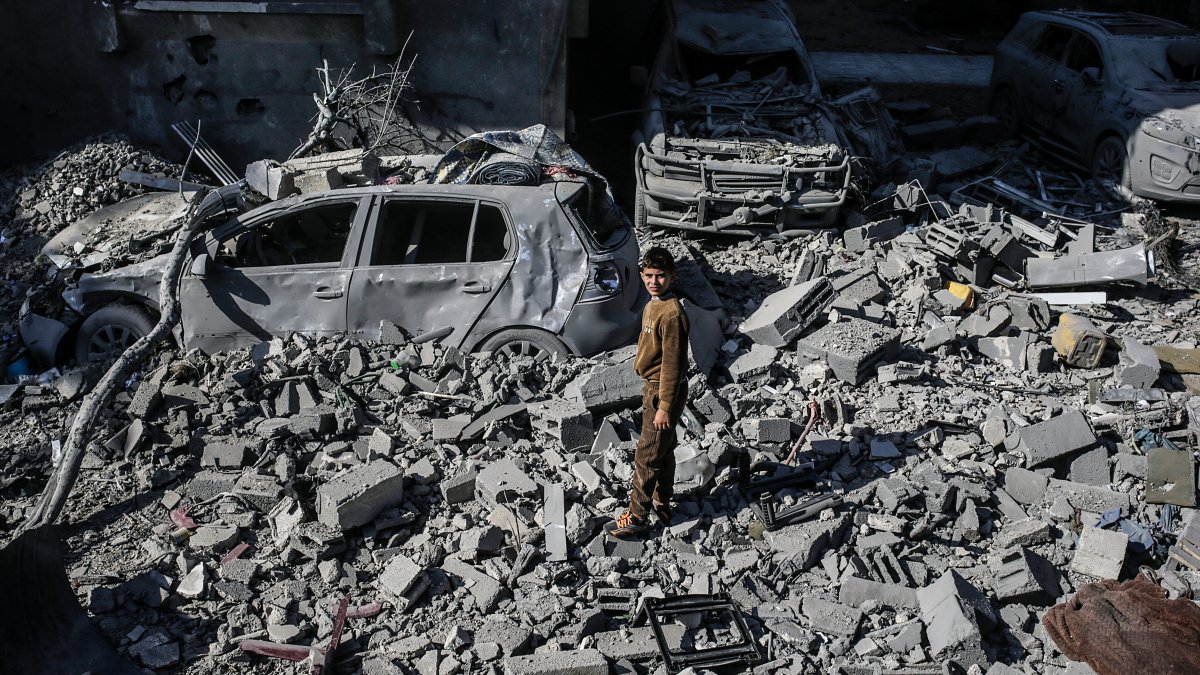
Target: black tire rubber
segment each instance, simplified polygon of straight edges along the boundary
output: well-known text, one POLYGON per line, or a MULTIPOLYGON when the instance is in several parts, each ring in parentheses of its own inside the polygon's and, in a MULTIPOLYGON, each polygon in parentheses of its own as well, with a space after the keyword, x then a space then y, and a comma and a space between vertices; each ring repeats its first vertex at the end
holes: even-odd
POLYGON ((636 185, 635 190, 634 213, 634 222, 636 230, 642 230, 646 227, 647 219, 647 210, 646 199, 644 191, 640 185, 636 185))
POLYGON ((1116 136, 1108 136, 1101 140, 1092 155, 1091 169, 1093 178, 1098 181, 1103 180, 1108 180, 1125 187, 1130 187, 1130 181, 1128 167, 1128 159, 1124 141, 1116 136), (1111 165, 1115 162, 1118 166, 1119 174, 1114 174, 1111 165))
POLYGON ((538 362, 556 357, 565 358, 570 353, 566 346, 556 337, 543 331, 532 329, 505 329, 486 340, 478 347, 477 351, 490 352, 499 357, 532 356, 538 362))
POLYGON ((130 346, 133 342, 149 333, 155 325, 155 320, 141 307, 128 304, 113 304, 103 307, 86 318, 81 325, 77 334, 75 344, 76 363, 83 364, 104 362, 116 357, 122 351, 130 346), (106 350, 105 344, 110 345, 106 350))
POLYGON ((1015 95, 1012 89, 1006 86, 997 89, 990 103, 989 112, 1000 121, 1003 133, 1008 138, 1015 138, 1020 134, 1021 125, 1015 95))

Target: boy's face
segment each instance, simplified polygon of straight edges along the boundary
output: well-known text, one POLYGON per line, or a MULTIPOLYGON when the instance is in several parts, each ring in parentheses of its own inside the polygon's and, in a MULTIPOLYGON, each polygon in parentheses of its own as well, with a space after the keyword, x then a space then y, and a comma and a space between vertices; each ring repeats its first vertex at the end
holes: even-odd
POLYGON ((668 292, 673 278, 672 274, 662 269, 650 267, 646 267, 641 270, 641 278, 649 294, 654 297, 660 297, 668 292))

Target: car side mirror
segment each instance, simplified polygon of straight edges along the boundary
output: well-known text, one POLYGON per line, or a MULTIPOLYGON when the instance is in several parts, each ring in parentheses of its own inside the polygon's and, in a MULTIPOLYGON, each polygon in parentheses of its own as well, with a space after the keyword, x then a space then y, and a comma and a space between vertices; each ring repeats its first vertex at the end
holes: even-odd
POLYGON ((199 278, 205 278, 208 274, 211 261, 210 255, 206 252, 198 255, 192 262, 190 269, 192 275, 199 278))
POLYGON ((1082 77, 1085 82, 1090 85, 1097 85, 1101 83, 1101 72, 1099 68, 1095 67, 1086 67, 1081 72, 1082 77))
POLYGON ((643 66, 631 66, 629 70, 629 79, 630 83, 636 86, 643 87, 646 85, 649 77, 648 69, 643 66))

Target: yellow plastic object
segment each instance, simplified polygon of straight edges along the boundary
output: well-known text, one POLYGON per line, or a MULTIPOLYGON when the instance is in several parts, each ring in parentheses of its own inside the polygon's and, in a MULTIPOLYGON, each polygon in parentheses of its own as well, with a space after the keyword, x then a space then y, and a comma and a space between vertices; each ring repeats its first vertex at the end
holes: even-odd
POLYGON ((1056 351, 1065 362, 1072 366, 1086 368, 1097 368, 1108 343, 1108 338, 1084 317, 1065 313, 1060 316, 1059 323, 1052 337, 1051 342, 1056 351))
POLYGON ((962 300, 966 309, 972 309, 974 306, 974 296, 973 289, 967 285, 955 282, 948 282, 947 290, 956 297, 962 300))

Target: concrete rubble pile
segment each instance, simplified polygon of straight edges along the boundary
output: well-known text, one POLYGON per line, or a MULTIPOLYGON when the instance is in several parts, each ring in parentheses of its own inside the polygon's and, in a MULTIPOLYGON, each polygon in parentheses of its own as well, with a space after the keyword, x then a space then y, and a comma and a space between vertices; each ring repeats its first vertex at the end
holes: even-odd
MULTIPOLYGON (((277 672, 286 665, 248 647, 255 641, 319 648, 331 643, 342 597, 348 599, 334 673, 666 673, 653 630, 635 619, 647 599, 725 593, 743 619, 760 655, 752 673, 1088 673, 1059 654, 1038 621, 1047 609, 1090 581, 1130 576, 1140 564, 1157 568, 1174 594, 1200 591, 1198 542, 1183 533, 1197 524, 1194 446, 1200 429, 1200 381, 1159 359, 1157 347, 1196 348, 1196 299, 1184 291, 1126 292, 1113 285, 1108 303, 1069 309, 995 280, 996 265, 1027 276, 1033 247, 1061 253, 969 208, 940 217, 891 203, 897 214, 849 229, 788 241, 711 242, 655 232, 642 245, 666 245, 681 259, 678 285, 692 315, 694 368, 682 427, 675 516, 646 540, 607 539, 600 527, 626 504, 639 421, 640 382, 631 371, 632 349, 567 361, 504 360, 410 340, 388 323, 379 342, 298 336, 219 356, 165 351, 121 393, 89 453, 69 513, 70 579, 101 630, 137 665, 162 673, 277 672), (1087 367, 1072 365, 1054 342, 1066 315, 1087 319, 1100 347, 1087 367), (765 467, 783 487, 756 492, 745 467, 765 467), (815 495, 831 496, 810 512, 790 516, 815 495), (994 273, 979 272, 984 250, 994 273)), ((0 432, 13 449, 0 460, 3 526, 11 531, 27 513, 77 399, 95 374, 77 369, 50 383, 13 386, 0 403, 0 432)), ((662 632, 667 648, 688 652, 725 643, 731 627, 684 614, 662 632)), ((1122 229, 1096 246, 1124 244, 1122 229)))

